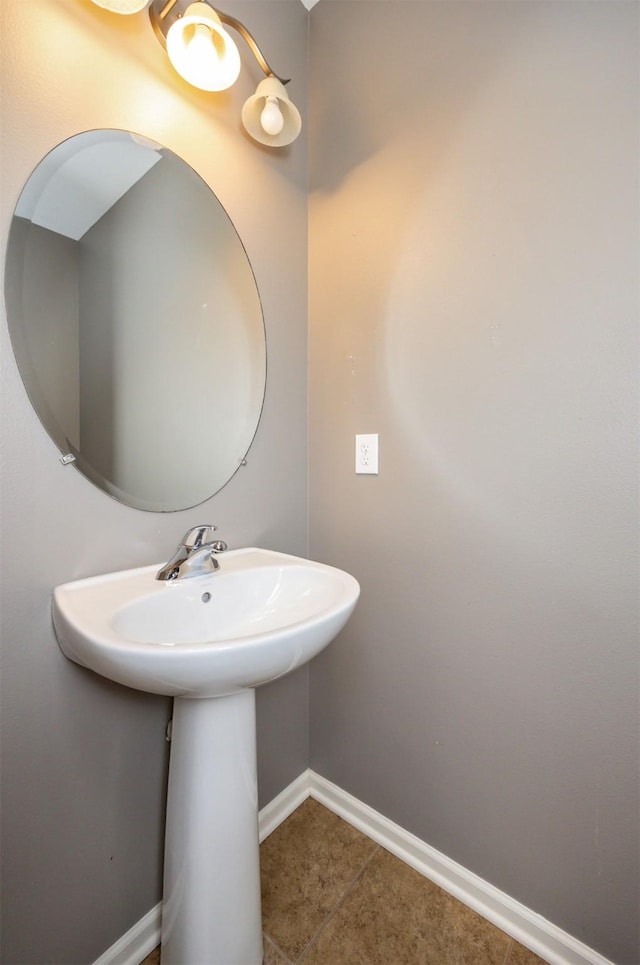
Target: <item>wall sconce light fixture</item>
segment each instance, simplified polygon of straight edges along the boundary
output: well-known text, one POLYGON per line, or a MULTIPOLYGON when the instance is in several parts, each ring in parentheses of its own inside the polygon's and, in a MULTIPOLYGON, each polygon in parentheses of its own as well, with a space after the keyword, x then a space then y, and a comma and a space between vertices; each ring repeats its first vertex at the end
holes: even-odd
POLYGON ((165 48, 175 70, 190 84, 205 91, 216 92, 228 89, 238 78, 241 67, 240 54, 234 41, 222 24, 231 27, 243 38, 265 75, 254 94, 245 103, 242 109, 242 122, 249 135, 256 141, 272 147, 282 147, 294 141, 301 131, 301 116, 288 96, 285 87, 289 80, 278 77, 270 67, 252 35, 240 21, 214 8, 208 0, 125 0, 92 0, 95 4, 113 12, 123 14, 137 13, 149 4, 150 20, 157 38, 165 48))
POLYGON ((157 37, 163 45, 174 68, 188 83, 202 90, 215 92, 227 89, 233 85, 239 76, 241 64, 238 48, 224 25, 233 28, 243 38, 265 75, 254 94, 245 103, 242 110, 242 122, 250 136, 261 143, 274 147, 281 147, 294 141, 301 129, 300 113, 288 97, 285 86, 289 81, 277 76, 270 67, 253 37, 241 22, 211 6, 208 0, 152 0, 149 10, 150 19, 157 37))
POLYGON ((240 54, 231 36, 224 28, 223 24, 236 30, 246 43, 265 75, 254 95, 246 101, 242 110, 242 122, 248 134, 255 140, 270 147, 281 147, 294 141, 300 132, 302 124, 298 110, 288 97, 285 86, 289 81, 277 76, 270 67, 253 37, 240 21, 212 7, 208 0, 152 0, 149 16, 157 38, 166 48, 169 59, 177 71, 189 84, 207 91, 225 90, 235 84, 240 72, 240 54))

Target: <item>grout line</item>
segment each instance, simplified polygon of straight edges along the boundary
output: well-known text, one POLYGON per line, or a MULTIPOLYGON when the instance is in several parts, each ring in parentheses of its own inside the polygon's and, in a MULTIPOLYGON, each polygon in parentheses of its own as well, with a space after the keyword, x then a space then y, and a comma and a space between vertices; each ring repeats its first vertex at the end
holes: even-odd
POLYGON ((345 890, 340 899, 318 928, 304 948, 299 957, 296 961, 295 965, 300 965, 317 941, 325 929, 335 916, 353 891, 373 859, 383 848, 372 841, 375 846, 371 853, 365 861, 350 883, 346 886, 345 890))
POLYGON ((280 947, 268 934, 266 931, 263 931, 263 940, 274 948, 277 952, 282 958, 287 965, 293 965, 293 963, 289 957, 280 947))

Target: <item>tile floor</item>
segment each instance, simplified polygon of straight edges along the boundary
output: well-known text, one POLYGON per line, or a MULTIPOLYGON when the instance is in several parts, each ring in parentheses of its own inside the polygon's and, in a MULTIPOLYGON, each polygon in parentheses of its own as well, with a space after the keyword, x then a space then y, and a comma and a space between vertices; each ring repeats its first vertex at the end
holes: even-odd
MULTIPOLYGON (((543 965, 542 960, 310 797, 261 844, 261 863, 265 965, 468 965, 543 965)), ((141 965, 160 965, 158 948, 141 965)))

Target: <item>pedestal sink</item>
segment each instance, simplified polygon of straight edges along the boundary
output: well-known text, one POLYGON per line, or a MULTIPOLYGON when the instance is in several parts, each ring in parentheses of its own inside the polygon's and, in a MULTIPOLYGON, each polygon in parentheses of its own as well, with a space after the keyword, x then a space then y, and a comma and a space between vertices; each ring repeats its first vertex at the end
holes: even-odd
POLYGON ((220 569, 212 574, 168 583, 155 580, 157 565, 91 578, 56 587, 53 599, 53 622, 62 651, 70 659, 114 681, 142 691, 174 696, 174 705, 166 825, 162 947, 162 965, 260 965, 263 958, 260 901, 254 688, 293 670, 320 652, 345 625, 357 602, 360 586, 352 576, 334 567, 271 551, 254 548, 226 552, 219 557, 220 569))

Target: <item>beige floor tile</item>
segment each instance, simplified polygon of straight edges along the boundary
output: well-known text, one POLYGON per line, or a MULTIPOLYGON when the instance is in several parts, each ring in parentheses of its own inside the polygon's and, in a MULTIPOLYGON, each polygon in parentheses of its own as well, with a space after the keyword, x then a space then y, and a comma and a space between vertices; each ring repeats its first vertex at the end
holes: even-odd
POLYGON ((375 843, 314 800, 309 798, 261 844, 261 868, 263 903, 263 929, 291 960, 295 961, 327 916, 336 906, 345 891, 368 859, 379 848, 375 843))
POLYGON ((337 912, 302 959, 304 965, 441 965, 503 965, 510 940, 508 936, 387 852, 381 850, 371 861, 337 912))
POLYGON ((545 965, 545 961, 528 949, 513 940, 509 955, 507 959, 508 965, 545 965))

